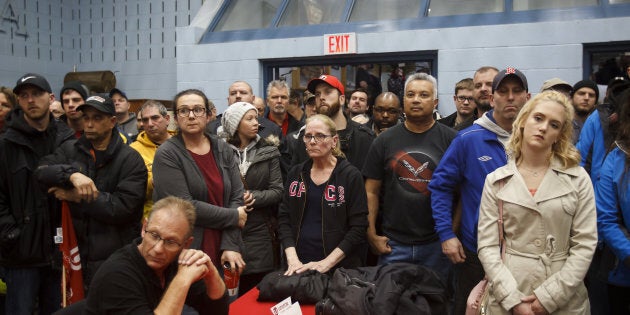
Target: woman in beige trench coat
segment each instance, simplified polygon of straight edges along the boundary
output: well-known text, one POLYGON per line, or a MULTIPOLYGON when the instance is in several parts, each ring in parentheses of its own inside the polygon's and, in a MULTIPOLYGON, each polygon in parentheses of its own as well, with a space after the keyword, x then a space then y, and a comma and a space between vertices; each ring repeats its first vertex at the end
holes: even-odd
POLYGON ((490 283, 489 314, 527 314, 590 314, 590 309, 587 292, 583 282, 597 242, 596 215, 593 188, 588 174, 579 165, 579 154, 571 143, 573 108, 565 96, 557 92, 551 91, 541 93, 525 104, 513 125, 514 132, 508 144, 509 163, 487 176, 481 201, 478 228, 478 254, 490 283), (498 211, 498 200, 503 200, 503 225, 506 250, 504 260, 501 259, 498 230, 501 226, 498 211))

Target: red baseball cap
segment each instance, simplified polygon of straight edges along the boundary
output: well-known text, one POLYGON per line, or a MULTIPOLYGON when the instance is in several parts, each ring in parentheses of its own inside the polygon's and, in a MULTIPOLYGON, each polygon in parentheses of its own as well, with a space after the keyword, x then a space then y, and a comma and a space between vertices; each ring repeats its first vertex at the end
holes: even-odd
POLYGON ((311 93, 315 94, 315 89, 318 84, 323 82, 337 89, 342 94, 340 95, 344 95, 345 91, 343 84, 335 77, 331 75, 322 75, 318 78, 317 78, 310 80, 307 86, 308 91, 312 92, 311 93))

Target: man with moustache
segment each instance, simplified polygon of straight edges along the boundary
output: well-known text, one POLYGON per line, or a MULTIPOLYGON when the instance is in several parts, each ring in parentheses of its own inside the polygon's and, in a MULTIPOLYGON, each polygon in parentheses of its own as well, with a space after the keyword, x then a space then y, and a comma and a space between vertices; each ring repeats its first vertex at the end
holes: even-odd
POLYGON ((369 123, 370 118, 368 114, 368 95, 367 90, 362 88, 358 88, 350 93, 350 99, 348 103, 348 112, 351 119, 361 124, 369 123))
POLYGON ((117 130, 115 106, 111 99, 98 96, 91 96, 77 110, 82 111, 85 130, 77 141, 66 142, 56 149, 54 153, 41 159, 35 174, 42 187, 59 200, 68 201, 77 238, 86 290, 93 276, 103 261, 116 250, 129 243, 139 234, 145 196, 147 177, 147 170, 141 155, 125 144, 121 135, 117 130))
POLYGON ((365 125, 369 128, 378 136, 384 131, 393 126, 399 122, 401 112, 400 103, 398 96, 391 92, 385 92, 380 94, 376 97, 373 109, 373 116, 371 121, 365 125))
POLYGON ((497 68, 490 66, 484 66, 477 69, 473 77, 473 83, 474 87, 473 98, 475 103, 477 107, 477 117, 482 117, 484 114, 492 109, 491 103, 493 80, 496 75, 499 71, 497 68))
MULTIPOLYGON (((228 95, 227 100, 229 106, 237 102, 246 102, 252 104, 256 97, 251 86, 247 82, 241 81, 236 81, 231 84, 228 90, 228 95)), ((266 138, 270 135, 275 135, 280 139, 283 137, 281 128, 266 118, 262 117, 258 119, 260 125, 258 134, 263 138, 266 138)), ((222 114, 216 116, 216 119, 214 120, 206 126, 206 131, 207 131, 213 134, 219 134, 223 132, 223 128, 221 125, 221 120, 222 114)))
POLYGON ((365 184, 368 200, 368 222, 367 238, 374 252, 379 255, 379 265, 395 262, 407 262, 421 265, 431 269, 438 274, 443 284, 446 285, 451 264, 440 249, 440 243, 432 216, 428 186, 434 170, 439 164, 442 156, 456 134, 455 130, 436 122, 433 116, 433 111, 438 104, 436 79, 427 73, 416 73, 408 77, 405 83, 404 102, 405 121, 390 128, 374 140, 362 172, 365 178, 365 184), (376 223, 380 210, 382 217, 382 236, 377 233, 376 223))
MULTIPOLYGON (((485 114, 470 127, 459 132, 446 152, 434 173, 429 188, 431 192, 431 203, 437 232, 440 238, 442 251, 455 265, 456 288, 454 293, 455 299, 455 314, 464 314, 468 295, 471 290, 484 276, 484 270, 477 256, 477 223, 479 215, 478 211, 486 175, 507 163, 505 146, 512 132, 512 125, 521 108, 529 99, 527 79, 522 72, 514 68, 507 68, 496 75, 492 81, 492 94, 489 98, 493 109, 485 114), (459 224, 453 220, 453 216, 462 218, 458 233, 454 232, 454 227, 459 224)), ((489 74, 490 70, 481 73, 489 74)))
POLYGON ((283 136, 291 132, 297 131, 302 127, 303 123, 296 119, 286 111, 289 106, 290 97, 290 88, 286 81, 280 80, 274 80, 269 83, 267 89, 267 104, 269 111, 267 118, 281 128, 282 134, 283 136))
POLYGON ((0 217, 0 264, 5 272, 3 279, 7 285, 5 309, 0 312, 8 314, 34 314, 36 309, 41 314, 49 314, 59 309, 61 301, 61 273, 59 268, 52 266, 59 263, 53 259, 59 251, 53 240, 56 228, 60 226, 60 213, 54 198, 49 198, 39 185, 34 176, 34 172, 41 158, 54 152, 55 148, 68 141, 73 139, 73 131, 65 124, 54 119, 49 110, 50 103, 54 98, 48 81, 39 74, 29 73, 19 78, 13 91, 17 97, 18 105, 7 116, 6 130, 0 138, 0 217))
MULTIPOLYGON (((335 77, 331 75, 322 75, 318 78, 313 79, 308 83, 307 90, 315 95, 317 113, 328 116, 332 119, 336 126, 340 141, 340 146, 348 161, 358 169, 362 169, 369 148, 375 136, 373 132, 366 127, 355 122, 344 115, 341 105, 345 103, 345 89, 342 83, 335 77)), ((305 143, 301 139, 305 128, 301 128, 299 132, 286 138, 291 158, 291 165, 296 165, 308 159, 305 143)))

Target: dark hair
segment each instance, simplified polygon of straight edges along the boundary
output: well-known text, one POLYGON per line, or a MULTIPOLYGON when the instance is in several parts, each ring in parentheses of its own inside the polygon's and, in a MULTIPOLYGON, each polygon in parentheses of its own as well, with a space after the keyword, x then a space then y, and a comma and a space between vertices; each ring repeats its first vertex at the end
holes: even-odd
POLYGON ((187 95, 197 95, 201 97, 202 97, 206 111, 209 111, 210 109, 209 105, 209 101, 207 97, 201 90, 195 89, 188 89, 178 93, 174 98, 173 103, 173 111, 177 117, 177 102, 180 97, 187 95))

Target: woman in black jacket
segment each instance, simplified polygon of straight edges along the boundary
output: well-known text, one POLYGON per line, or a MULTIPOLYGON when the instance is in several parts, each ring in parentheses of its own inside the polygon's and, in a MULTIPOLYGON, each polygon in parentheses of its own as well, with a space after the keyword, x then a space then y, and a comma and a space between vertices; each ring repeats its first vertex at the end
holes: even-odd
POLYGON ((293 167, 288 173, 285 192, 279 212, 279 235, 284 248, 288 267, 285 275, 300 273, 309 269, 325 273, 337 267, 353 268, 363 265, 366 247, 367 209, 367 198, 361 173, 345 159, 339 147, 339 140, 334 123, 328 116, 316 115, 307 119, 303 139, 310 159, 293 167))
POLYGON ((279 160, 280 154, 278 148, 279 140, 274 134, 262 139, 258 134, 259 125, 257 109, 251 104, 244 102, 238 102, 229 106, 222 116, 223 136, 234 152, 234 158, 238 161, 240 174, 245 188, 244 199, 253 208, 248 213, 247 221, 242 231, 242 236, 244 244, 243 259, 247 266, 240 277, 239 294, 243 295, 256 285, 263 278, 265 274, 279 267, 279 247, 276 240, 277 207, 282 198, 282 179, 279 160))

